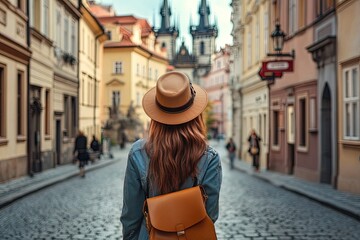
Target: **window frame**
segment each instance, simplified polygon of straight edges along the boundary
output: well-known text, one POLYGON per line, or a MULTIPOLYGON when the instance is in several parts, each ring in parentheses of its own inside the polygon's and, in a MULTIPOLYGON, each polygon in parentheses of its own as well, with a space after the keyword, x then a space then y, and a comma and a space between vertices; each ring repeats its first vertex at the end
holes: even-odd
POLYGON ((297 145, 297 151, 302 152, 306 152, 308 151, 309 141, 309 98, 307 94, 302 94, 297 96, 297 106, 295 118, 298 120, 296 124, 297 124, 296 128, 298 132, 295 132, 297 145), (304 128, 302 133, 301 131, 301 125, 302 123, 300 117, 302 109, 300 109, 301 103, 304 99, 305 103, 305 107, 304 112, 306 115, 303 120, 304 128), (305 134, 304 139, 304 145, 300 145, 301 135, 301 133, 305 134))
POLYGON ((7 136, 6 131, 7 120, 6 117, 7 116, 6 111, 7 113, 6 104, 6 86, 7 88, 6 79, 6 65, 4 65, 0 63, 0 70, 1 68, 0 75, 0 119, 0 142, 1 144, 1 140, 5 140, 7 136))
MULTIPOLYGON (((343 79, 342 78, 343 95, 342 99, 343 103, 343 138, 346 140, 360 140, 360 131, 359 127, 358 127, 356 135, 354 136, 350 135, 354 132, 353 126, 354 126, 356 122, 358 123, 360 119, 360 94, 359 87, 360 89, 359 65, 353 65, 342 69, 342 73, 343 79), (348 70, 352 76, 351 72, 355 69, 357 70, 357 96, 347 97, 346 94, 346 73, 348 70), (357 116, 355 116, 356 120, 354 121, 354 117, 352 114, 349 118, 350 122, 350 128, 349 132, 350 134, 348 137, 347 132, 347 124, 346 104, 354 104, 354 102, 357 106, 357 116)), ((349 79, 349 88, 351 92, 351 89, 356 90, 353 85, 353 78, 349 79)), ((353 114, 352 110, 354 108, 350 108, 351 113, 353 114)))
POLYGON ((16 87, 17 95, 17 136, 20 137, 20 136, 23 137, 25 136, 25 121, 24 123, 25 117, 24 111, 25 109, 25 102, 24 93, 25 95, 24 86, 24 72, 20 70, 18 70, 17 73, 17 89, 16 87))
POLYGON ((115 61, 114 64, 113 73, 116 74, 123 74, 123 65, 122 61, 115 61))

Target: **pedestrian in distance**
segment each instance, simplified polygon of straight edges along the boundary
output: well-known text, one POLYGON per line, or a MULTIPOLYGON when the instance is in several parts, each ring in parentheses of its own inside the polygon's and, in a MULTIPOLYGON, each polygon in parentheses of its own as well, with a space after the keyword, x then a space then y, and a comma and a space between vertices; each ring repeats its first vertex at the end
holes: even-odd
POLYGON ((226 145, 225 147, 226 147, 228 153, 228 157, 230 161, 230 169, 234 169, 234 161, 236 154, 236 146, 232 138, 229 138, 229 140, 226 145))
POLYGON ((192 187, 196 182, 203 187, 208 196, 206 203, 206 212, 213 222, 217 221, 219 208, 219 196, 222 179, 221 161, 217 152, 207 142, 206 128, 202 114, 208 103, 207 92, 197 85, 191 83, 187 75, 180 72, 173 71, 164 74, 158 80, 155 87, 149 90, 143 97, 142 104, 144 111, 151 118, 147 138, 138 140, 132 145, 128 157, 124 183, 123 207, 120 219, 123 227, 123 236, 124 240, 133 239, 144 240, 149 238, 142 210, 146 198, 165 194, 192 187))
POLYGON ((249 153, 252 157, 252 165, 255 171, 257 172, 259 171, 260 163, 259 159, 260 153, 260 143, 261 139, 256 133, 255 129, 252 129, 249 138, 248 136, 249 147, 248 151, 249 153))
POLYGON ((93 135, 93 138, 90 144, 90 148, 92 151, 93 156, 92 161, 99 158, 100 154, 100 144, 95 135, 93 135))
POLYGON ((89 159, 89 155, 87 147, 87 138, 82 131, 79 131, 77 136, 75 140, 74 150, 73 151, 74 157, 75 155, 79 162, 79 167, 80 171, 79 174, 81 177, 85 177, 85 166, 87 163, 89 159))

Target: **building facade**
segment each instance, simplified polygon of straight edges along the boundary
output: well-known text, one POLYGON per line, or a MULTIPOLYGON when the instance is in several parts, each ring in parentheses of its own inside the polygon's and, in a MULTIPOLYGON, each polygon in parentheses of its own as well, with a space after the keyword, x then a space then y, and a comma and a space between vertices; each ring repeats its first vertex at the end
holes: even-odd
POLYGON ((82 16, 79 23, 80 36, 79 37, 79 118, 79 129, 83 131, 90 141, 91 136, 96 136, 99 140, 101 136, 100 102, 100 98, 102 75, 103 53, 103 45, 105 40, 107 40, 107 35, 105 34, 105 30, 95 16, 90 11, 88 3, 84 0, 81 4, 80 9, 82 16))
MULTIPOLYGON (((269 38, 270 1, 232 1, 233 13, 233 22, 235 22, 233 29, 234 47, 235 51, 234 59, 234 63, 239 64, 240 68, 233 73, 232 80, 234 107, 234 116, 237 116, 234 120, 234 135, 239 137, 234 139, 239 145, 239 157, 251 163, 252 158, 248 152, 249 146, 248 137, 253 128, 261 138, 260 147, 260 169, 267 169, 268 165, 268 132, 269 120, 268 111, 269 95, 268 84, 266 81, 262 81, 258 74, 261 65, 261 61, 265 59, 266 55, 269 51, 269 38)), ((234 65, 232 69, 236 69, 238 65, 234 65)))
POLYGON ((55 57, 53 71, 53 82, 52 103, 53 145, 57 164, 63 164, 73 162, 73 155, 74 141, 79 129, 79 100, 78 96, 79 88, 79 42, 78 34, 79 20, 81 16, 79 1, 75 0, 60 1, 50 1, 52 8, 50 8, 51 13, 50 24, 55 27, 51 29, 50 33, 54 42, 52 52, 54 52, 55 57))
POLYGON ((213 57, 212 67, 209 73, 204 77, 202 79, 201 85, 204 87, 208 94, 209 100, 211 102, 213 117, 215 121, 213 125, 210 130, 211 130, 214 137, 217 137, 219 134, 227 138, 231 137, 232 131, 232 123, 231 125, 232 117, 232 101, 230 89, 229 84, 229 76, 230 70, 229 66, 230 50, 230 46, 226 44, 225 48, 221 48, 213 57))
POLYGON ((27 10, 27 1, 1 1, 0 4, 0 183, 11 179, 26 175, 29 169, 28 152, 28 126, 27 122, 28 102, 29 63, 31 55, 31 51, 29 47, 28 15, 27 10))
MULTIPOLYGON (((161 50, 160 45, 156 42, 156 38, 154 30, 145 19, 135 17, 131 15, 125 16, 116 16, 116 14, 110 13, 106 16, 104 12, 104 8, 95 4, 90 7, 97 6, 93 12, 96 16, 98 11, 102 13, 101 17, 97 16, 99 20, 103 25, 111 38, 104 43, 104 58, 102 76, 103 79, 102 92, 100 96, 101 101, 101 120, 104 125, 111 116, 110 108, 115 105, 123 116, 128 115, 129 108, 133 109, 143 125, 143 129, 147 129, 150 120, 142 109, 142 97, 150 88, 154 87, 159 76, 163 74, 167 71, 168 65, 167 53, 161 50)), ((142 137, 145 132, 138 132, 136 137, 142 137)))
POLYGON ((360 81, 359 77, 360 61, 360 49, 359 45, 360 39, 360 34, 357 30, 360 23, 360 18, 358 12, 360 8, 360 0, 336 0, 337 27, 338 31, 337 38, 337 57, 338 63, 337 67, 338 103, 338 111, 337 115, 338 119, 338 171, 337 186, 339 190, 360 194, 360 177, 359 173, 360 169, 360 101, 360 81))
POLYGON ((282 30, 287 34, 284 45, 283 52, 288 53, 295 51, 294 67, 294 71, 290 73, 285 73, 282 78, 276 79, 270 90, 270 136, 269 159, 269 169, 288 174, 293 174, 297 177, 312 181, 318 182, 320 178, 318 159, 318 126, 316 121, 318 114, 316 107, 318 100, 318 73, 316 64, 312 59, 312 55, 308 53, 307 47, 314 43, 314 23, 316 20, 316 9, 315 2, 301 1, 276 1, 272 6, 271 22, 274 27, 277 18, 282 30))
POLYGON ((317 91, 317 97, 316 102, 311 102, 310 108, 315 107, 317 113, 318 119, 310 119, 310 123, 316 120, 316 126, 314 126, 318 135, 318 144, 317 161, 321 183, 331 184, 336 186, 338 168, 337 163, 337 158, 338 154, 337 147, 337 133, 332 129, 337 129, 337 73, 336 66, 337 62, 336 45, 336 37, 337 31, 336 26, 335 1, 319 1, 315 7, 316 11, 316 19, 314 25, 313 43, 307 47, 308 52, 312 55, 312 59, 317 65, 318 76, 317 91))

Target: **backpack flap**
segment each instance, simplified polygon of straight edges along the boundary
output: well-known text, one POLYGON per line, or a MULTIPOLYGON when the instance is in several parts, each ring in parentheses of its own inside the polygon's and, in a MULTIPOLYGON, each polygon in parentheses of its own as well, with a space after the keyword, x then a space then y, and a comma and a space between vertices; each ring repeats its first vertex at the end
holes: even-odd
POLYGON ((198 223, 207 217, 203 196, 199 186, 189 188, 179 191, 154 197, 147 199, 148 214, 152 227, 162 231, 169 232, 179 232, 184 230, 198 223))

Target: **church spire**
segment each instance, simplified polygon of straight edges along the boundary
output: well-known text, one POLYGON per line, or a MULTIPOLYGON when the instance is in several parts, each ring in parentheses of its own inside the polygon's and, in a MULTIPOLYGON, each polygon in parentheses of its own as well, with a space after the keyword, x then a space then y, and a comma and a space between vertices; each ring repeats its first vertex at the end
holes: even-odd
POLYGON ((168 31, 170 27, 170 22, 171 10, 168 4, 168 1, 166 0, 164 0, 160 11, 161 17, 161 26, 159 30, 159 31, 164 32, 168 31))
POLYGON ((199 7, 199 11, 198 12, 200 16, 200 20, 198 28, 201 29, 207 29, 209 26, 209 21, 210 9, 206 2, 206 0, 201 0, 201 3, 199 7))

